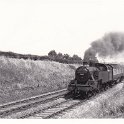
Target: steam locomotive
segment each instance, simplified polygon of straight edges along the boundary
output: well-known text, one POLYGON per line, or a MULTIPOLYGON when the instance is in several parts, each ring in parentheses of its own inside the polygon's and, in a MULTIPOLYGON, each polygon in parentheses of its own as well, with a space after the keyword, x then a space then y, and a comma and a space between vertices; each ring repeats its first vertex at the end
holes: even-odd
POLYGON ((71 80, 71 81, 68 86, 68 92, 74 94, 74 95, 78 94, 82 94, 83 93, 88 94, 89 92, 98 91, 98 92, 105 86, 109 84, 109 85, 113 85, 120 82, 124 79, 124 67, 123 65, 113 64, 93 63, 95 64, 84 64, 84 65, 77 68, 75 72, 75 79, 71 80))

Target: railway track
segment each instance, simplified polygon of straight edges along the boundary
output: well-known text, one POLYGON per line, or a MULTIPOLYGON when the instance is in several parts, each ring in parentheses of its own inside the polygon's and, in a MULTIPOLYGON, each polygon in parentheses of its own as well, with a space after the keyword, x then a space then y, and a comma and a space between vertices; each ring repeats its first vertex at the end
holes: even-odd
POLYGON ((42 104, 44 105, 38 106, 36 109, 36 107, 32 109, 32 108, 29 110, 22 113, 20 112, 12 115, 10 116, 5 117, 8 118, 14 118, 18 119, 31 118, 41 118, 45 119, 52 118, 59 118, 57 117, 61 115, 59 114, 63 114, 63 112, 67 112, 66 111, 71 109, 76 106, 81 104, 81 103, 85 101, 83 100, 75 100, 69 99, 67 100, 63 98, 59 98, 59 99, 52 101, 53 102, 52 104, 48 103, 42 104), (56 101, 58 100, 58 102, 54 102, 56 101))
POLYGON ((14 118, 18 119, 31 118, 40 118, 44 119, 53 118, 57 118, 61 116, 62 113, 63 115, 63 112, 67 112, 68 110, 72 110, 73 108, 78 106, 79 105, 80 105, 89 99, 89 98, 83 100, 79 99, 81 100, 75 100, 71 98, 70 99, 66 99, 62 97, 60 98, 59 98, 52 100, 48 102, 42 103, 36 107, 35 106, 30 108, 31 109, 26 110, 22 112, 21 111, 15 114, 16 113, 6 116, 6 118, 14 118))
MULTIPOLYGON (((66 111, 74 108, 75 107, 76 107, 84 102, 85 101, 74 100, 70 100, 72 101, 69 101, 63 104, 61 104, 52 108, 47 110, 43 112, 42 116, 43 114, 42 118, 46 119, 53 118, 57 118, 62 114, 64 113, 62 112, 66 112, 66 111)), ((41 114, 37 114, 36 117, 38 117, 39 116, 40 118, 41 114)))
MULTIPOLYGON (((31 98, 18 101, 6 104, 0 106, 0 118, 15 118, 17 119, 22 118, 20 119, 29 118, 41 118, 45 119, 50 118, 58 118, 65 112, 67 112, 67 110, 71 110, 75 107, 82 104, 83 103, 89 99, 80 100, 66 99, 63 97, 67 92, 67 90, 65 89, 49 93, 34 97, 31 98)), ((93 100, 93 97, 92 98, 93 100)))
POLYGON ((69 99, 70 100, 66 100, 59 103, 55 104, 51 106, 46 107, 42 109, 26 115, 19 117, 20 118, 41 118, 45 119, 52 118, 57 118, 61 114, 66 111, 73 108, 74 107, 82 103, 83 102, 79 100, 75 100, 69 99))
MULTIPOLYGON (((95 94, 91 97, 86 98, 88 99, 80 100, 76 100, 70 99, 63 101, 58 104, 55 104, 52 106, 47 107, 42 109, 38 111, 33 112, 35 113, 30 113, 28 116, 28 114, 24 116, 20 117, 21 118, 40 118, 47 119, 52 118, 56 119, 54 118, 59 118, 64 114, 68 112, 68 110, 71 110, 76 107, 80 105, 85 104, 86 100, 87 102, 96 98, 105 93, 103 92, 100 93, 95 95, 95 94)), ((115 91, 116 93, 116 88, 115 91)))
MULTIPOLYGON (((36 100, 32 102, 28 103, 24 99, 24 103, 21 101, 20 103, 18 100, 17 104, 14 104, 14 102, 11 106, 10 104, 6 105, 6 107, 1 106, 2 109, 0 111, 0 117, 3 118, 14 118, 18 119, 31 118, 42 118, 44 119, 51 118, 55 117, 59 115, 65 111, 66 111, 73 108, 74 107, 82 103, 82 100, 80 100, 66 99, 62 97, 66 92, 66 90, 64 90, 60 92, 57 92, 57 96, 56 93, 53 97, 53 95, 41 100, 41 99, 37 101, 36 100)), ((32 100, 30 98, 30 100, 28 102, 32 100)), ((84 100, 83 101, 84 103, 84 100)))
POLYGON ((2 118, 14 118, 18 119, 31 118, 41 118, 45 119, 50 118, 58 118, 62 113, 75 107, 81 104, 87 100, 80 100, 66 99, 62 97, 68 91, 64 90, 60 90, 62 91, 58 91, 51 94, 53 95, 49 94, 35 97, 20 101, 14 102, 11 104, 6 104, 2 106, 1 105, 0 116, 2 118))
POLYGON ((67 90, 65 89, 61 90, 53 92, 52 92, 37 96, 26 99, 21 100, 5 104, 1 105, 0 106, 0 118, 4 118, 13 114, 15 114, 22 111, 25 111, 31 108, 36 107, 39 105, 41 105, 57 99, 61 97, 66 93, 67 93, 67 90))

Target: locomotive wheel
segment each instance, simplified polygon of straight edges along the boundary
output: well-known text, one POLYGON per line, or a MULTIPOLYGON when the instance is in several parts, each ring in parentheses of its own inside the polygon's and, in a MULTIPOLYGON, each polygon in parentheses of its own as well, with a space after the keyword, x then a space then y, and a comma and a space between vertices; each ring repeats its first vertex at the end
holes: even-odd
POLYGON ((92 96, 91 92, 87 92, 87 96, 88 98, 92 96))
POLYGON ((76 98, 79 94, 79 92, 77 88, 75 88, 75 90, 71 93, 73 94, 73 98, 76 98))
POLYGON ((75 95, 79 93, 77 88, 75 88, 74 93, 75 95))
POLYGON ((87 93, 85 92, 81 92, 80 94, 80 98, 85 99, 87 98, 87 93))
POLYGON ((105 91, 110 88, 109 82, 108 84, 107 82, 104 86, 104 89, 105 91))
POLYGON ((106 89, 109 89, 110 87, 108 83, 106 86, 106 89))
POLYGON ((117 84, 120 83, 120 78, 119 78, 116 80, 117 84))
POLYGON ((101 90, 101 84, 102 83, 98 82, 97 87, 97 92, 98 94, 101 90))
POLYGON ((123 80, 123 76, 121 76, 119 81, 122 82, 123 80))
POLYGON ((109 84, 110 87, 113 87, 115 85, 115 81, 111 81, 109 84))
POLYGON ((97 94, 96 90, 93 90, 92 93, 93 97, 94 96, 97 94))
POLYGON ((94 95, 93 91, 89 91, 88 93, 87 91, 87 97, 89 98, 93 96, 94 95))
POLYGON ((111 87, 114 86, 114 81, 111 81, 110 84, 111 87))

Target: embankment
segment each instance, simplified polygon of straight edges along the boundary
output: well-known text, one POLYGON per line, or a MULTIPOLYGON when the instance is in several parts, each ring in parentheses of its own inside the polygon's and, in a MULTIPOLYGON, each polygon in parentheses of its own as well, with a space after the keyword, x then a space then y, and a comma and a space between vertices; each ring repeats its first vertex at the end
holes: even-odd
POLYGON ((73 78, 74 78, 74 73, 75 69, 80 65, 74 65, 64 64, 56 62, 50 61, 35 61, 31 60, 15 59, 3 57, 0 57, 0 103, 3 103, 29 97, 48 92, 61 89, 66 88, 69 81, 73 78))

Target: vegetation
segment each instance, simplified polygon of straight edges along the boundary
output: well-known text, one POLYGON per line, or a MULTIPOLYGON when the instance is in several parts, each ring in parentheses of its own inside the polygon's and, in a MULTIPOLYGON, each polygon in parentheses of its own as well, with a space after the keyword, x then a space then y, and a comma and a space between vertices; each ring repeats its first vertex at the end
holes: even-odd
POLYGON ((101 104, 100 111, 99 112, 99 116, 97 117, 102 118, 123 118, 124 116, 124 97, 123 99, 124 95, 124 89, 121 90, 121 91, 115 94, 110 98, 108 99, 110 100, 106 100, 102 103, 101 104))
POLYGON ((74 65, 64 64, 56 62, 46 61, 39 61, 19 59, 10 58, 4 57, 0 57, 0 103, 3 103, 32 96, 33 96, 47 92, 48 92, 65 88, 72 78, 74 78, 74 72, 78 65, 74 65))
POLYGON ((83 62, 81 58, 77 55, 73 55, 72 57, 67 54, 62 55, 64 54, 60 53, 57 54, 55 51, 56 50, 52 50, 47 54, 49 55, 42 56, 34 55, 26 54, 28 55, 24 54, 20 54, 12 52, 4 52, 0 51, 0 56, 5 56, 11 58, 23 59, 38 60, 43 60, 56 61, 57 62, 71 64, 78 63, 82 64, 83 62))

